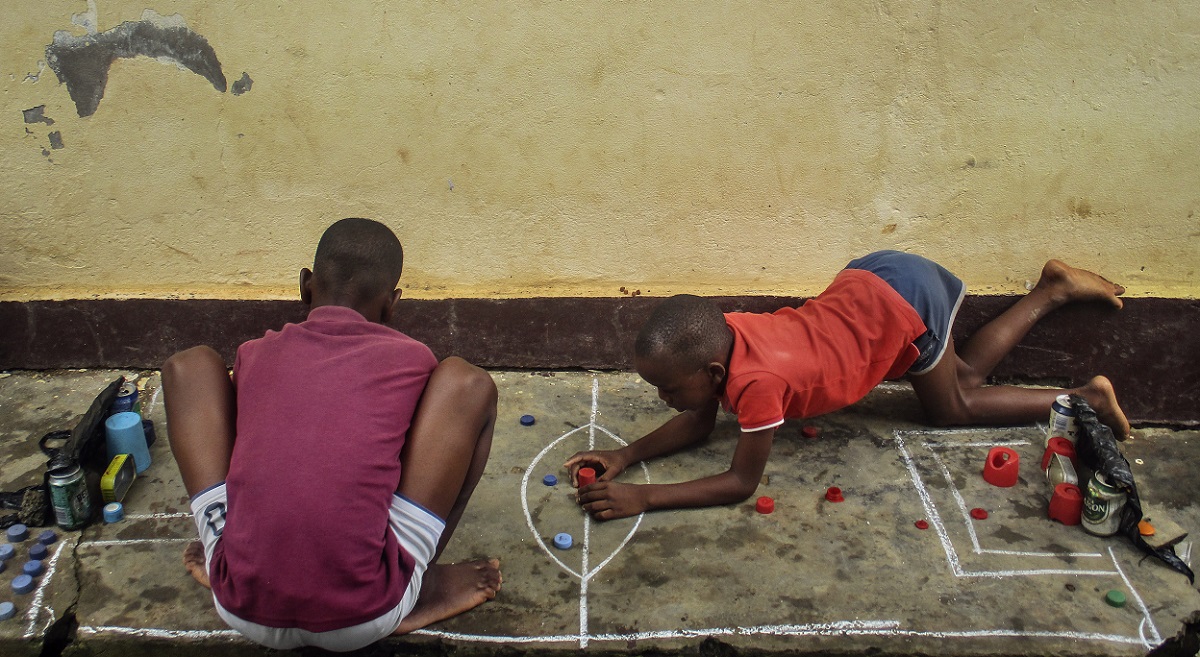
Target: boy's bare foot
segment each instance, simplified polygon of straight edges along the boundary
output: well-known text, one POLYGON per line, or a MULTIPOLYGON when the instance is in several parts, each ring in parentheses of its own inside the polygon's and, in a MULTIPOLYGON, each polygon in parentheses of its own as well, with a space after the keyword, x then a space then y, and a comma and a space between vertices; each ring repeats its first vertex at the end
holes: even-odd
POLYGON ((501 587, 502 577, 497 559, 482 560, 446 565, 435 564, 426 571, 417 604, 393 634, 400 635, 422 628, 432 623, 458 615, 494 598, 501 587))
POLYGON ((1081 395, 1085 398, 1095 411, 1099 420, 1112 430, 1116 439, 1120 441, 1126 440, 1130 433, 1130 425, 1126 416, 1118 404, 1114 389, 1109 379, 1103 376, 1096 376, 1081 388, 1081 395))
POLYGON ((192 541, 185 549, 183 556, 183 561, 186 569, 192 576, 195 580, 205 587, 211 589, 209 577, 207 573, 205 556, 202 544, 198 541, 192 541))
POLYGON ((1122 308, 1123 303, 1119 296, 1125 292, 1125 288, 1087 270, 1072 267, 1059 260, 1050 260, 1045 264, 1041 276, 1035 288, 1043 288, 1059 303, 1066 303, 1072 301, 1097 300, 1106 302, 1118 309, 1122 308))

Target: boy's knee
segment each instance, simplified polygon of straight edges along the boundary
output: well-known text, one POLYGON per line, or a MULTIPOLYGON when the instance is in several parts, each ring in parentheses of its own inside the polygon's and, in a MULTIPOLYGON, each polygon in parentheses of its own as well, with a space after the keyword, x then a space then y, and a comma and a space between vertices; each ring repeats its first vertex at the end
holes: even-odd
POLYGON ((940 403, 935 405, 923 404, 926 416, 929 423, 934 426, 945 427, 961 425, 970 423, 970 411, 965 401, 957 403, 940 403))
POLYGON ((207 346, 197 346, 174 354, 165 361, 162 370, 162 377, 166 381, 187 377, 190 373, 209 368, 216 367, 225 370, 225 365, 223 359, 215 350, 207 346))
POLYGON ((442 361, 434 372, 431 384, 453 387, 456 394, 465 399, 478 399, 486 401, 492 406, 496 403, 498 392, 494 381, 487 371, 466 361, 459 357, 449 357, 442 361))

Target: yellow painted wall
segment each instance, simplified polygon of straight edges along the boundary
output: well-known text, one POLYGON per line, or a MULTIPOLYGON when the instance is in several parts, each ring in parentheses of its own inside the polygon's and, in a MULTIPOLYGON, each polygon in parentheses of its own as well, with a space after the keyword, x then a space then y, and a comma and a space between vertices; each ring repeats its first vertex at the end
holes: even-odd
POLYGON ((816 293, 849 258, 885 246, 916 250, 957 271, 976 293, 1017 291, 1052 256, 1093 268, 1127 285, 1131 295, 1197 298, 1200 282, 1200 3, 1182 1, 1078 2, 602 2, 105 2, 92 5, 100 33, 152 11, 176 14, 214 48, 230 84, 246 73, 254 84, 245 94, 221 93, 199 75, 147 57, 115 60, 98 111, 84 119, 46 62, 46 47, 59 29, 80 37, 88 4, 13 0, 0 20, 0 300, 141 296, 162 297, 289 298, 324 226, 343 216, 369 216, 390 224, 406 245, 408 297, 620 295, 619 287, 654 295, 683 291, 730 294, 816 293), (54 124, 24 122, 22 111, 42 105, 54 124))

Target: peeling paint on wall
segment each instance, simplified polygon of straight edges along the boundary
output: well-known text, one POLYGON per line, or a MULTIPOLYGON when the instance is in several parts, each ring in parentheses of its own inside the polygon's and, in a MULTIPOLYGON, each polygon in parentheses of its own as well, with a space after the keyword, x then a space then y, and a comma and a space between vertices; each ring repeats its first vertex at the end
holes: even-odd
MULTIPOLYGON (((76 36, 66 31, 56 31, 53 43, 46 47, 47 63, 67 89, 80 117, 87 117, 95 113, 103 96, 112 62, 118 58, 149 57, 168 62, 206 78, 218 92, 226 92, 227 83, 215 51, 204 37, 188 29, 181 16, 164 17, 147 9, 140 21, 123 23, 103 33, 95 33, 95 16, 91 14, 82 15, 91 20, 83 20, 77 15, 74 21, 90 30, 88 35, 76 36)), ((94 2, 88 5, 94 12, 94 2)))
POLYGON ((239 96, 251 90, 253 83, 253 81, 247 73, 243 72, 242 77, 233 83, 231 90, 232 94, 236 96, 239 96))
POLYGON ((44 115, 45 105, 41 105, 30 109, 23 110, 23 116, 25 124, 39 123, 43 123, 49 126, 54 124, 54 120, 44 115))

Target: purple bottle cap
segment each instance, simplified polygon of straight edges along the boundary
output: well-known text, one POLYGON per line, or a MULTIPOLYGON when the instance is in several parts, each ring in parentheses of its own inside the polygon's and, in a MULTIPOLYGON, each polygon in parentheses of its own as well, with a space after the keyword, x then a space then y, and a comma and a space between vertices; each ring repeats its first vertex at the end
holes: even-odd
POLYGON ((11 526, 6 530, 6 534, 8 541, 12 543, 21 542, 28 538, 28 528, 26 525, 18 523, 11 526))
POLYGON ((20 594, 26 594, 30 592, 34 589, 34 583, 33 578, 28 575, 23 574, 15 577, 12 582, 12 588, 15 593, 20 594))

